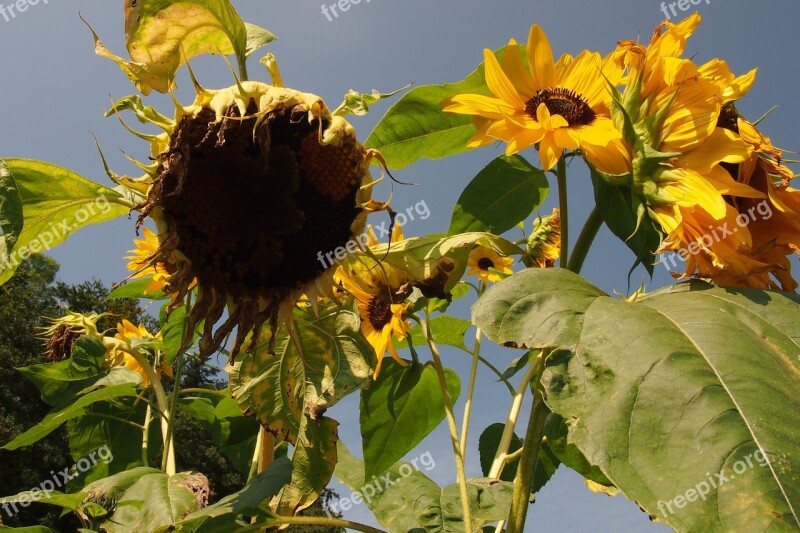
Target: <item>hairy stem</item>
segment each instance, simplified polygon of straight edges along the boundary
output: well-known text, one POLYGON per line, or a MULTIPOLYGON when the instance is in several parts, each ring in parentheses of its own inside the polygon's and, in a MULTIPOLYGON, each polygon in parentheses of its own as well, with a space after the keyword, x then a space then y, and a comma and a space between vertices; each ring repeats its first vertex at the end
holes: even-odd
POLYGON ((560 265, 565 269, 569 263, 568 258, 569 241, 567 183, 566 158, 562 156, 558 161, 556 174, 557 178, 559 199, 559 203, 561 226, 561 236, 560 265))
POLYGON ((542 392, 537 386, 521 457, 514 482, 511 511, 509 515, 507 533, 519 533, 523 532, 530 500, 533 478, 543 437, 543 430, 545 421, 550 412, 543 400, 542 392))
POLYGON ((464 525, 466 533, 472 533, 472 523, 464 464, 453 407, 453 402, 448 389, 443 366, 438 348, 434 341, 429 326, 428 315, 425 320, 421 321, 421 326, 431 352, 445 406, 446 416, 451 437, 463 512, 464 516, 464 525))
POLYGON ((525 394, 531 381, 539 370, 542 359, 541 353, 532 364, 527 369, 516 391, 496 454, 488 475, 489 478, 498 478, 505 464, 508 460, 508 453, 514 434, 514 429, 519 416, 525 394))
MULTIPOLYGON (((480 360, 480 354, 482 331, 479 326, 476 330, 472 364, 470 372, 470 376, 462 423, 460 447, 462 458, 466 458, 466 453, 469 425, 471 416, 474 393, 478 367, 480 360)), ((485 285, 482 281, 478 293, 478 298, 482 295, 485 289, 485 285)))
POLYGON ((593 242, 603 224, 603 220, 598 206, 595 206, 591 212, 578 238, 569 261, 568 269, 576 273, 580 273, 593 242))
POLYGON ((385 531, 362 524, 346 520, 340 519, 321 517, 316 517, 296 516, 292 517, 282 516, 278 516, 270 519, 270 523, 276 525, 307 525, 311 526, 315 525, 359 531, 366 533, 386 533, 385 531))

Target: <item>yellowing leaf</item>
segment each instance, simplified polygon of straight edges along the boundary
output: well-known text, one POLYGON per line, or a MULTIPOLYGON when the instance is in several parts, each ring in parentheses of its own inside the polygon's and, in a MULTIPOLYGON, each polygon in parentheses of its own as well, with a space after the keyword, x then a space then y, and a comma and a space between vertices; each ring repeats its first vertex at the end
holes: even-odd
POLYGON ((246 78, 245 59, 260 47, 275 39, 274 35, 260 27, 244 23, 229 0, 128 0, 125 5, 125 27, 127 48, 132 61, 125 60, 107 50, 95 33, 96 54, 113 59, 142 93, 147 94, 153 90, 167 92, 173 88, 175 73, 181 65, 195 56, 208 53, 236 55, 242 77, 246 78))

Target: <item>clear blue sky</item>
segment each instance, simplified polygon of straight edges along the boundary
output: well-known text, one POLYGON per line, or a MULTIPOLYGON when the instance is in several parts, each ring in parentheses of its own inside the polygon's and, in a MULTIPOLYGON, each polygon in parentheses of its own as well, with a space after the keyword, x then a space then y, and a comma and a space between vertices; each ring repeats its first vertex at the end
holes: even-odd
MULTIPOLYGON (((664 17, 658 0, 587 0, 478 2, 474 0, 363 0, 330 22, 321 11, 321 3, 302 0, 234 1, 244 18, 276 32, 280 39, 268 48, 277 55, 286 85, 320 95, 334 107, 348 89, 390 91, 414 81, 417 85, 461 80, 481 61, 483 47, 498 48, 511 37, 524 42, 532 22, 544 27, 556 54, 590 48, 606 54, 621 39, 649 39, 652 29, 664 17)), ((122 1, 42 0, 7 22, 0 13, 0 105, 2 120, 0 156, 36 158, 63 165, 99 182, 107 183, 90 132, 96 133, 116 172, 137 174, 120 151, 142 158, 147 156, 145 144, 129 136, 115 119, 102 118, 110 99, 135 92, 129 82, 111 61, 94 56, 91 35, 77 16, 80 11, 113 51, 123 55, 122 1)), ((782 106, 763 125, 776 144, 787 149, 800 149, 794 125, 800 121, 798 50, 794 35, 800 23, 796 0, 776 0, 760 3, 743 0, 702 0, 697 7, 705 19, 686 50, 700 61, 722 56, 738 74, 759 66, 756 88, 738 106, 748 116, 755 119, 776 103, 782 106)), ((562 468, 539 496, 530 513, 529 530, 561 532, 665 531, 624 498, 590 494, 577 475, 562 468)), ((500 152, 491 147, 442 161, 422 161, 396 174, 400 180, 419 183, 418 187, 396 187, 394 205, 403 208, 424 200, 432 212, 429 219, 407 225, 407 235, 445 231, 457 196, 474 174, 500 152)), ((131 245, 134 224, 124 218, 77 234, 51 253, 62 265, 61 279, 75 283, 96 276, 109 283, 126 277, 123 257, 131 245)), ((588 258, 584 274, 603 289, 627 292, 627 272, 633 258, 624 246, 604 230, 588 258)), ((482 427, 503 420, 509 404, 500 387, 485 373, 478 385, 479 406, 470 437, 469 476, 481 475, 475 452, 482 427)), ((410 458, 430 450, 438 465, 430 474, 440 485, 455 481, 447 436, 441 429, 424 441, 410 458)), ((588 174, 576 164, 570 174, 573 227, 579 227, 593 200, 588 174)), ((341 421, 342 440, 357 454, 361 448, 357 425, 357 400, 354 396, 329 412, 341 421)), ((202 83, 212 88, 230 85, 233 80, 219 57, 192 61, 202 83)), ((368 117, 353 120, 360 137, 365 138, 388 105, 377 104, 368 117)), ((446 363, 466 378, 469 364, 459 354, 445 352, 446 363)), ((503 368, 517 353, 488 348, 485 354, 503 368)), ((166 111, 172 109, 168 99, 157 94, 147 102, 166 111)), ((351 518, 369 522, 369 515, 362 505, 346 515, 351 518)), ((250 67, 252 77, 266 79, 266 74, 254 61, 250 67)), ((658 287, 670 281, 662 270, 650 284, 658 287)), ((187 83, 177 93, 185 102, 192 97, 187 83)), ((651 280, 637 270, 632 283, 651 280)), ((552 197, 541 211, 548 214, 555 202, 552 197)), ((535 153, 525 153, 532 162, 539 163, 535 153)))

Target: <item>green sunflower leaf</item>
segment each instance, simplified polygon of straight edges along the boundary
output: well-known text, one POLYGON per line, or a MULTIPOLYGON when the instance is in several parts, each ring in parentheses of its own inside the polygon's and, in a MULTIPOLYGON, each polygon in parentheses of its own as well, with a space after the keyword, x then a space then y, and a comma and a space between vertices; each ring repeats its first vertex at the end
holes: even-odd
POLYGON ((285 457, 274 461, 266 470, 255 477, 240 491, 226 496, 214 504, 190 514, 184 519, 176 524, 174 530, 186 533, 192 533, 196 531, 231 531, 237 528, 236 518, 242 514, 254 514, 262 502, 278 494, 282 487, 291 481, 292 463, 285 457))
POLYGON ((549 189, 547 178, 543 172, 529 163, 521 156, 515 155, 511 157, 502 156, 498 157, 481 170, 465 189, 458 200, 452 215, 448 235, 479 231, 486 231, 499 235, 513 228, 523 221, 546 200, 549 189))
POLYGON ((115 504, 113 514, 101 524, 102 530, 111 533, 120 533, 134 531, 171 531, 173 525, 181 521, 188 515, 200 509, 204 490, 206 501, 209 489, 207 480, 203 474, 179 473, 171 476, 159 471, 154 473, 146 473, 137 479, 122 492, 115 504))
POLYGON ((32 254, 44 252, 63 242, 74 232, 88 225, 103 222, 128 213, 132 206, 118 192, 94 183, 79 175, 62 167, 39 161, 19 159, 0 160, 0 226, 4 232, 0 242, 0 285, 12 277, 18 265, 32 254))
POLYGON ((198 55, 210 53, 236 56, 242 77, 246 77, 245 59, 257 50, 275 39, 273 34, 255 25, 244 23, 229 0, 138 0, 125 2, 125 26, 127 48, 132 61, 119 57, 107 50, 96 33, 92 29, 97 54, 112 59, 120 67, 143 94, 147 95, 154 89, 159 92, 167 92, 174 88, 175 73, 183 63, 198 55))
POLYGON ((751 289, 723 289, 698 281, 679 284, 642 297, 633 303, 612 298, 577 275, 563 269, 529 269, 491 287, 474 307, 473 320, 494 341, 523 348, 559 348, 557 354, 547 360, 543 380, 548 406, 567 421, 569 441, 620 490, 649 513, 679 531, 735 530, 740 531, 797 531, 800 523, 800 362, 800 297, 792 294, 751 289))
MULTIPOLYGON (((393 360, 387 358, 384 362, 379 378, 366 390, 362 391, 360 407, 360 421, 366 478, 380 475, 414 448, 444 420, 446 413, 435 368, 431 364, 403 367, 393 360)), ((457 373, 445 368, 448 390, 453 401, 459 397, 461 385, 457 373)))
POLYGON ((593 178, 596 202, 603 220, 610 230, 628 246, 635 255, 636 260, 632 267, 631 273, 640 263, 652 277, 655 264, 655 252, 660 247, 662 239, 661 234, 649 217, 640 215, 637 208, 637 202, 630 188, 620 186, 610 185, 593 172, 593 178))
POLYGON ((84 415, 91 404, 124 397, 137 396, 136 388, 130 384, 123 384, 102 388, 84 395, 77 399, 74 403, 62 408, 55 408, 40 422, 20 435, 12 441, 4 445, 1 449, 12 451, 37 442, 51 433, 63 424, 72 419, 84 415))
POLYGON ((303 419, 292 458, 293 469, 290 482, 275 499, 273 503, 279 515, 291 516, 311 506, 330 482, 337 462, 338 422, 328 417, 320 417, 314 421, 306 415, 303 419))
MULTIPOLYGON (((332 505, 334 511, 339 509, 348 512, 353 503, 365 502, 380 523, 391 533, 404 533, 421 530, 439 533, 455 533, 464 530, 464 520, 458 485, 454 484, 442 488, 423 473, 436 468, 436 462, 431 452, 426 452, 410 463, 402 462, 396 463, 379 478, 364 478, 364 463, 353 456, 340 441, 338 447, 339 462, 334 474, 355 492, 332 505)), ((467 480, 467 490, 472 519, 493 522, 507 518, 514 484, 507 482, 479 478, 467 480)))
MULTIPOLYGON (((467 143, 476 131, 471 116, 443 112, 442 102, 460 94, 491 94, 484 80, 484 66, 482 62, 477 69, 462 81, 457 83, 421 86, 413 89, 392 106, 376 126, 365 142, 365 147, 379 150, 389 167, 399 169, 407 166, 420 158, 438 159, 470 150, 467 143)), ((498 58, 502 58, 505 48, 495 51, 498 58)), ((521 49, 524 55, 524 45, 521 49)))
POLYGON ((310 312, 299 312, 295 319, 298 336, 291 339, 283 328, 275 338, 275 354, 269 354, 269 343, 266 338, 253 355, 241 353, 231 369, 231 393, 243 411, 252 415, 282 439, 295 443, 304 417, 308 415, 314 420, 325 410, 347 395, 359 389, 370 376, 370 364, 367 359, 374 360, 374 350, 363 336, 357 311, 332 307, 320 309, 319 319, 310 312))

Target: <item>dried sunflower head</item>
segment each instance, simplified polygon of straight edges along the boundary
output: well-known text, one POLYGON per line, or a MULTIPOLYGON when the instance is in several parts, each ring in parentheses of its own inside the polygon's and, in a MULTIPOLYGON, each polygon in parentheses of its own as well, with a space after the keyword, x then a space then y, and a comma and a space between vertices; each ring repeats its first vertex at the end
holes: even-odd
POLYGON ((156 122, 167 132, 151 142, 155 164, 151 167, 152 179, 142 204, 139 225, 150 216, 158 226, 159 246, 149 263, 165 262, 175 265, 164 290, 175 295, 178 306, 197 280, 197 299, 190 311, 184 344, 188 344, 201 321, 205 323, 200 341, 201 355, 208 355, 219 349, 229 334, 237 327, 232 357, 239 351, 248 333, 256 340, 265 321, 274 327, 280 319, 291 320, 291 311, 299 295, 331 295, 333 269, 320 262, 318 256, 343 246, 363 232, 373 182, 368 170, 372 154, 359 143, 352 126, 341 117, 333 116, 319 96, 257 82, 242 82, 221 91, 198 89, 198 97, 191 107, 179 106, 173 125, 156 122))

